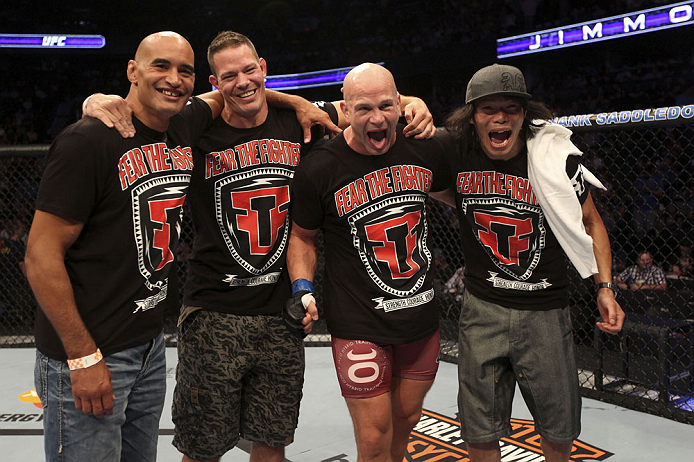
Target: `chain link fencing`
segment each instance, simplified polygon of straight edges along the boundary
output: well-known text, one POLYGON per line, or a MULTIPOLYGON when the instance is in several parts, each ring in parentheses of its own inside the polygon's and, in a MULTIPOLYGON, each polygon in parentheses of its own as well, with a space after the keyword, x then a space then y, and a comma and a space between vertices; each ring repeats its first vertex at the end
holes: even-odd
MULTIPOLYGON (((613 275, 626 279, 630 267, 636 266, 643 252, 648 252, 654 265, 662 269, 666 289, 644 289, 651 281, 636 280, 618 291, 618 300, 627 314, 624 331, 615 337, 604 334, 594 327, 598 316, 594 284, 591 279, 582 280, 571 268, 570 301, 582 395, 694 425, 694 311, 692 253, 692 225, 694 218, 694 128, 692 124, 692 106, 678 108, 675 118, 670 107, 660 111, 633 111, 628 117, 618 113, 558 119, 574 131, 573 141, 584 154, 582 163, 608 186, 607 191, 592 190, 592 195, 610 236, 613 256, 613 275)), ((23 273, 23 254, 47 146, 0 147, 0 347, 33 347, 33 323, 36 304, 23 273)), ((464 285, 462 274, 465 263, 460 247, 457 219, 454 210, 430 199, 427 210, 431 235, 430 243, 435 269, 435 289, 440 309, 442 359, 455 363, 457 356, 457 325, 464 285)), ((186 212, 178 253, 180 288, 184 283, 193 240, 192 224, 186 212)), ((330 338, 324 323, 320 320, 306 341, 307 345, 329 345, 330 338)), ((175 316, 169 316, 165 325, 170 346, 176 339, 175 316)), ((322 253, 319 247, 319 265, 316 277, 317 301, 321 307, 322 253)))
POLYGON ((48 146, 20 146, 0 147, 0 347, 8 347, 33 345, 33 326, 36 307, 36 303, 26 278, 23 263, 27 237, 34 211, 34 204, 45 156, 48 150, 48 146))
POLYGON ((609 234, 613 257, 612 272, 620 286, 616 297, 626 314, 623 331, 616 336, 601 333, 594 325, 598 317, 594 282, 575 276, 570 289, 571 305, 582 395, 694 425, 694 256, 692 249, 694 214, 694 105, 599 114, 557 120, 575 131, 572 140, 584 153, 583 165, 591 169, 607 187, 606 191, 593 189, 592 196, 609 234))

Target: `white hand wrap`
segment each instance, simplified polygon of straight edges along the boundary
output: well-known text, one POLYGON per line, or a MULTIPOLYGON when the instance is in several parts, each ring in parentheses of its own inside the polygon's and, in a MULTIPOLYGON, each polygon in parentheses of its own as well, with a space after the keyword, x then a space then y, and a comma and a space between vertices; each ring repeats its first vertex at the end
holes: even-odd
POLYGON ((313 295, 314 294, 308 293, 301 297, 301 301, 303 305, 304 309, 308 309, 309 306, 312 301, 315 305, 315 299, 313 295))

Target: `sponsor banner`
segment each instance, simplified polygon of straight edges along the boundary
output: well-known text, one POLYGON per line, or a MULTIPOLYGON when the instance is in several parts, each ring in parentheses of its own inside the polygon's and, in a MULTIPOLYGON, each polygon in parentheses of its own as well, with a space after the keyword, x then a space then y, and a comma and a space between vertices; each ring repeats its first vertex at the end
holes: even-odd
POLYGON ((83 48, 94 49, 103 48, 106 43, 105 37, 101 35, 65 34, 66 35, 20 34, 0 34, 0 48, 42 48, 65 49, 83 48))
POLYGON ((694 24, 694 1, 689 0, 681 2, 594 20, 586 22, 567 25, 555 28, 538 31, 515 36, 497 39, 497 58, 504 58, 594 43, 608 40, 617 39, 679 27, 690 26, 694 24))
POLYGON ((599 128, 605 128, 631 126, 655 126, 675 122, 687 124, 692 122, 694 115, 694 104, 680 106, 674 106, 607 112, 591 114, 572 115, 557 117, 551 121, 564 126, 574 131, 581 131, 599 128))
MULTIPOLYGON (((444 416, 424 409, 422 416, 419 422, 412 431, 408 445, 405 460, 415 462, 470 462, 464 441, 460 436, 460 424, 456 419, 444 416)), ((533 421, 511 418, 512 433, 509 437, 501 439, 501 460, 511 462, 539 462, 544 461, 540 445, 540 436, 537 432, 533 421)), ((574 440, 570 461, 606 460, 614 454, 593 446, 580 440, 574 440)))
POLYGON ((16 404, 0 409, 0 435, 27 435, 42 434, 43 409, 41 403, 35 390, 34 389, 21 393, 17 398, 16 404))

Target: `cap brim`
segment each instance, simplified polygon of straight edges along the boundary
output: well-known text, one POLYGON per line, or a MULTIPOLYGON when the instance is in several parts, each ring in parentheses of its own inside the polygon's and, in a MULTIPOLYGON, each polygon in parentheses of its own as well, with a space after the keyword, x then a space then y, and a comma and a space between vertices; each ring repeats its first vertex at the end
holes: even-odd
POLYGON ((485 97, 501 95, 506 96, 512 96, 524 99, 530 99, 531 95, 527 92, 505 91, 496 91, 476 96, 475 98, 466 100, 465 105, 485 97))

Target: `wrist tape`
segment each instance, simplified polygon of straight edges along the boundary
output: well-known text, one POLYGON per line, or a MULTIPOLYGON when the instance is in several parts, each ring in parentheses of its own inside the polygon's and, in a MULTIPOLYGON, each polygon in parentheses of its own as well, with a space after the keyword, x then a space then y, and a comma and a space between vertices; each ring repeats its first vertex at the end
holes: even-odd
POLYGON ((314 290, 312 282, 306 279, 297 279, 292 283, 291 290, 291 294, 293 295, 298 292, 304 290, 305 290, 313 294, 314 290))

